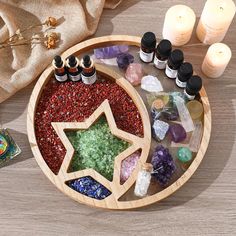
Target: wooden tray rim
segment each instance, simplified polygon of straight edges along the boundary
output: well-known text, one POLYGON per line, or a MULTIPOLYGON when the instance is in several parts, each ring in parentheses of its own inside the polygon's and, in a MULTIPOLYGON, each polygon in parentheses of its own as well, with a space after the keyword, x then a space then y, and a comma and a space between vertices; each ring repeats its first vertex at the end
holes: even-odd
MULTIPOLYGON (((109 209, 128 209, 146 206, 159 201, 167 197, 172 194, 188 181, 200 164, 205 154, 209 143, 211 131, 211 111, 209 101, 204 86, 200 92, 200 94, 204 109, 204 124, 203 135, 200 148, 194 160, 190 166, 181 177, 171 185, 159 192, 155 194, 141 199, 128 201, 116 201, 118 199, 110 198, 108 202, 104 200, 96 200, 83 196, 83 198, 78 198, 78 193, 68 187, 66 189, 64 184, 60 183, 56 175, 53 174, 42 157, 37 145, 34 129, 34 114, 37 103, 43 89, 42 88, 53 73, 53 69, 50 65, 41 75, 34 89, 30 99, 27 118, 27 128, 30 145, 33 153, 40 167, 51 182, 59 188, 63 192, 75 200, 93 206, 109 209)), ((136 36, 120 35, 111 35, 97 38, 93 38, 75 45, 63 53, 61 57, 66 58, 72 54, 76 54, 85 52, 94 48, 111 45, 124 44, 136 46, 140 47, 141 38, 136 36)), ((147 131, 146 135, 150 137, 151 134, 147 131)), ((129 86, 131 85, 126 81, 126 85, 129 86)), ((102 70, 103 70, 102 66, 97 66, 102 70)), ((129 181, 130 188, 131 186, 131 181, 129 181)), ((148 114, 144 114, 145 117, 148 114)), ((150 127, 150 121, 149 123, 149 129, 150 127)))

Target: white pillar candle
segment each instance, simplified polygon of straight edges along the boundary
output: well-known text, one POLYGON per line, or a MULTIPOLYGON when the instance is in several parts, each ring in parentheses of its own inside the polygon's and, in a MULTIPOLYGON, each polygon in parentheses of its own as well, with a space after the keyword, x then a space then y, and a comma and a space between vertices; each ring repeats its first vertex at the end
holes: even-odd
POLYGON ((212 45, 211 45, 208 50, 203 62, 202 66, 202 70, 204 74, 211 78, 217 78, 221 76, 224 72, 231 58, 232 54, 230 49, 226 44, 220 43, 216 43, 212 45))
POLYGON ((224 38, 232 21, 235 14, 236 8, 235 3, 231 0, 207 0, 207 1, 203 10, 199 23, 197 27, 197 35, 200 41, 206 44, 211 44, 219 42, 221 42, 224 38))
POLYGON ((173 45, 176 46, 180 46, 186 44, 190 40, 194 26, 196 19, 195 13, 194 13, 192 9, 187 6, 183 5, 175 5, 168 10, 165 16, 164 24, 163 29, 163 38, 166 39, 170 40, 173 45))

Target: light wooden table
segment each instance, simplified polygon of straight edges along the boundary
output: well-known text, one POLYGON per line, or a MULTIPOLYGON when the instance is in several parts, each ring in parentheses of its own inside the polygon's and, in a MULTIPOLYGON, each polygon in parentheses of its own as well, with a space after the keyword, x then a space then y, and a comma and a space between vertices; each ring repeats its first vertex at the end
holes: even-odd
MULTIPOLYGON (((215 80, 205 79, 204 82, 211 104, 213 123, 211 141, 203 163, 188 183, 176 193, 162 202, 137 211, 115 212, 90 208, 86 206, 78 204, 61 193, 49 182, 40 169, 33 157, 28 143, 26 131, 26 116, 27 104, 34 84, 29 86, 4 103, 0 104, 0 120, 4 127, 8 127, 22 149, 22 155, 8 166, 0 169, 0 235, 33 235, 61 235, 151 235, 236 235, 236 229, 236 100, 236 26, 234 21, 225 39, 225 43, 229 45, 233 52, 233 57, 227 70, 222 78, 215 80)), ((154 31, 160 38, 165 13, 168 8, 173 5, 175 1, 145 1, 132 0, 126 1, 116 10, 105 10, 102 17, 96 36, 111 34, 120 34, 141 35, 147 30, 154 31)), ((185 48, 186 59, 192 62, 196 71, 200 74, 200 66, 207 48, 203 47, 185 48)), ((177 1, 191 6, 199 18, 205 0, 177 1)), ((195 35, 192 41, 197 42, 195 35)))

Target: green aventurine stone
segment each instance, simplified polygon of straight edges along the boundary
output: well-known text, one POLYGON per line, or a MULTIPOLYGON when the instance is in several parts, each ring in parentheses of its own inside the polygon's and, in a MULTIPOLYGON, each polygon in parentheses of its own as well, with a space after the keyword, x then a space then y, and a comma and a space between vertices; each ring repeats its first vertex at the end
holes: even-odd
POLYGON ((189 148, 184 147, 180 147, 178 150, 177 155, 179 160, 184 163, 188 162, 192 160, 192 153, 189 148))
POLYGON ((75 152, 70 168, 70 172, 91 168, 95 170, 106 178, 111 181, 113 179, 114 163, 115 157, 129 147, 129 143, 118 138, 112 135, 105 117, 101 117, 96 123, 87 130, 70 131, 66 133, 69 139, 75 150, 75 152))

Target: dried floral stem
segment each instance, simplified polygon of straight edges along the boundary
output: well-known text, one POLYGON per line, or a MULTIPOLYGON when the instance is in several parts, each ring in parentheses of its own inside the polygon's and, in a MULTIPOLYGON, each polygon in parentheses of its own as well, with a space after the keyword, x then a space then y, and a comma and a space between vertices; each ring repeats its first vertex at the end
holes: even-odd
MULTIPOLYGON (((7 44, 3 46, 1 45, 0 44, 0 49, 11 47, 21 46, 26 45, 24 46, 29 45, 27 42, 24 43, 15 44, 11 45, 7 44)), ((32 42, 32 45, 36 44, 40 44, 43 42, 32 42)))
POLYGON ((60 41, 59 36, 59 34, 55 32, 48 32, 48 30, 53 29, 58 25, 58 22, 56 18, 49 16, 45 22, 39 24, 33 25, 30 26, 22 30, 21 29, 17 29, 14 34, 1 43, 0 41, 0 49, 2 49, 8 47, 12 47, 25 45, 44 44, 48 50, 56 47, 58 42, 60 41), (33 34, 33 35, 30 39, 24 38, 23 33, 32 30, 32 29, 43 25, 47 25, 49 29, 44 30, 44 35, 40 37, 41 32, 37 34, 33 34))
MULTIPOLYGON (((17 41, 10 41, 12 42, 2 43, 0 44, 1 48, 3 48, 9 46, 9 47, 13 46, 18 45, 17 41)), ((32 41, 32 39, 24 39, 26 40, 22 40, 18 43, 23 44, 24 44, 28 43, 32 41)))
MULTIPOLYGON (((41 26, 46 25, 46 22, 45 22, 43 23, 42 23, 35 25, 30 26, 20 31, 22 33, 23 33, 34 28, 41 26)), ((8 42, 8 41, 17 36, 16 32, 15 34, 14 34, 8 38, 2 43, 4 43, 8 42)))

